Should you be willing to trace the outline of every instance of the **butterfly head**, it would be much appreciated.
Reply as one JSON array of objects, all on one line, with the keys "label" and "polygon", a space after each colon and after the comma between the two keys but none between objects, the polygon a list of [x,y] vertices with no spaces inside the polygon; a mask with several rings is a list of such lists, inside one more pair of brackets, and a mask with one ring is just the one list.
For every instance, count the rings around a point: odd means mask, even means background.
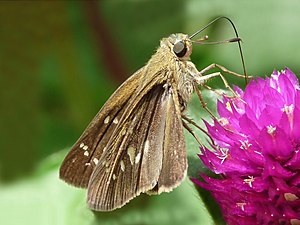
[{"label": "butterfly head", "polygon": [[176,57],[180,60],[184,61],[185,60],[189,60],[190,56],[192,52],[192,44],[190,39],[187,35],[180,33],[176,33],[178,34],[173,34],[169,36],[169,37],[162,40],[161,45],[162,47],[163,45],[167,46],[174,55]]}]

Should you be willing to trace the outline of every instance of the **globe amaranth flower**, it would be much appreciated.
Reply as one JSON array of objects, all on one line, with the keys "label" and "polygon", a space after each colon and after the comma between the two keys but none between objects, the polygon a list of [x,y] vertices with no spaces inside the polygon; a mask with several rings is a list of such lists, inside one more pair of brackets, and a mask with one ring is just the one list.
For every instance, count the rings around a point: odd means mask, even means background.
[{"label": "globe amaranth flower", "polygon": [[230,225],[260,224],[264,225],[275,224],[284,225],[289,224],[296,225],[300,224],[300,104],[300,89],[297,78],[288,68],[280,72],[274,71],[270,78],[252,80],[247,86],[244,92],[235,86],[235,90],[239,96],[232,98],[224,97],[222,101],[218,101],[218,112],[221,118],[212,125],[206,123],[208,131],[215,143],[212,151],[206,148],[201,149],[202,154],[198,156],[206,166],[215,173],[219,174],[221,178],[217,179],[201,174],[204,181],[192,180],[198,185],[210,191],[220,206],[226,222]]}]

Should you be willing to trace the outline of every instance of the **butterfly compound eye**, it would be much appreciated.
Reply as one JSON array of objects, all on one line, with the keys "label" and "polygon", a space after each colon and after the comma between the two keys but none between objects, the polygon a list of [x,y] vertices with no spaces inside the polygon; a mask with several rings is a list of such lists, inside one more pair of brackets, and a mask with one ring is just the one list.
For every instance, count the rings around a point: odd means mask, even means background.
[{"label": "butterfly compound eye", "polygon": [[182,57],[186,54],[187,50],[186,44],[182,41],[179,41],[175,43],[173,47],[173,51],[178,57]]}]

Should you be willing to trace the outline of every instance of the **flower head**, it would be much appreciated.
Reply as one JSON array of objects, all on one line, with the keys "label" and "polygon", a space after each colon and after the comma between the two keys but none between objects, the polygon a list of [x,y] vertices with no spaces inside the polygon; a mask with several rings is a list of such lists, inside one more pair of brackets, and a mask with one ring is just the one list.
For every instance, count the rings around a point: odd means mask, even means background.
[{"label": "flower head", "polygon": [[297,78],[288,68],[280,72],[274,71],[270,78],[253,80],[249,83],[244,92],[235,86],[235,90],[240,98],[231,98],[225,97],[218,104],[219,121],[214,121],[213,125],[206,123],[208,131],[216,144],[213,151],[206,148],[201,149],[202,153],[199,157],[207,167],[215,173],[221,175],[220,180],[203,175],[204,182],[193,179],[196,184],[211,191],[215,199],[219,203],[225,219],[229,225],[260,224],[300,224],[300,102],[300,89]]}]

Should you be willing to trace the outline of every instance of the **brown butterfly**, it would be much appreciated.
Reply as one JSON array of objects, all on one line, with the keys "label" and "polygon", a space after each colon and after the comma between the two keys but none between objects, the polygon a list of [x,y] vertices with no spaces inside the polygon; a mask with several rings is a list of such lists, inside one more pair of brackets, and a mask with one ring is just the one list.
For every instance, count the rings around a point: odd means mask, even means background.
[{"label": "brown butterfly", "polygon": [[135,197],[143,193],[157,194],[170,191],[179,185],[185,177],[187,172],[187,166],[186,147],[184,138],[183,127],[187,127],[182,118],[182,114],[194,90],[196,85],[202,85],[209,78],[221,75],[218,73],[203,75],[203,73],[214,67],[225,68],[214,64],[199,72],[190,60],[190,56],[192,52],[192,39],[185,34],[177,33],[161,40],[160,46],[145,66],[140,69],[124,82],[112,95],[103,106],[75,144],[62,163],[60,170],[60,178],[72,185],[89,189],[87,200],[89,208],[99,211],[110,211],[122,206]]}]

